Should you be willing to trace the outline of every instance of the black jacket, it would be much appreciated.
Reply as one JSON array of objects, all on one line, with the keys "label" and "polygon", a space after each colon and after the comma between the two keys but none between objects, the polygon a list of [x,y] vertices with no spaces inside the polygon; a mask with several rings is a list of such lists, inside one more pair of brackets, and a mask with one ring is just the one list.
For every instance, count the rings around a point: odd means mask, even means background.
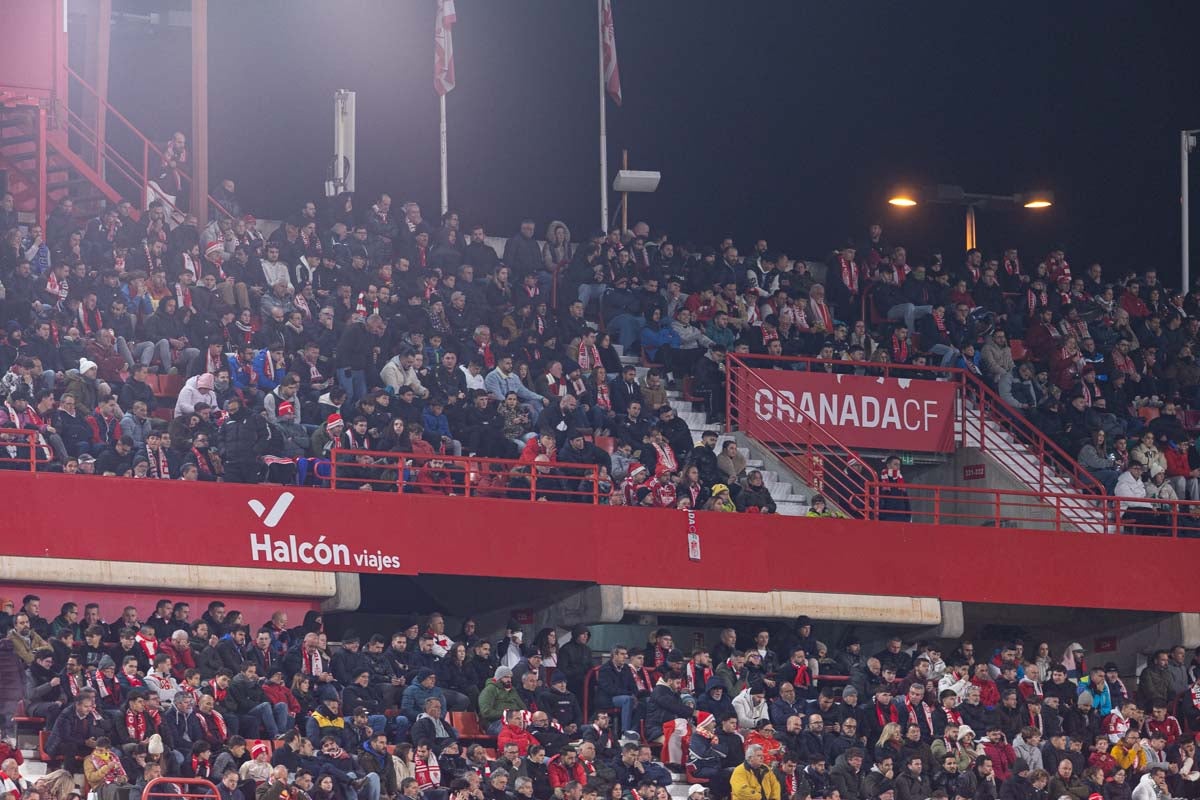
[{"label": "black jacket", "polygon": [[647,703],[646,716],[646,725],[661,729],[667,721],[682,718],[690,720],[694,713],[694,709],[683,702],[678,694],[671,689],[667,684],[660,681],[654,688]]},{"label": "black jacket", "polygon": [[626,695],[636,696],[637,691],[632,670],[628,665],[618,672],[613,666],[611,662],[606,662],[597,672],[596,709],[608,709],[613,707],[612,697]]},{"label": "black jacket", "polygon": [[225,422],[218,431],[219,451],[222,459],[226,464],[237,463],[256,463],[266,451],[270,435],[265,419],[258,413],[252,413],[243,406]]}]

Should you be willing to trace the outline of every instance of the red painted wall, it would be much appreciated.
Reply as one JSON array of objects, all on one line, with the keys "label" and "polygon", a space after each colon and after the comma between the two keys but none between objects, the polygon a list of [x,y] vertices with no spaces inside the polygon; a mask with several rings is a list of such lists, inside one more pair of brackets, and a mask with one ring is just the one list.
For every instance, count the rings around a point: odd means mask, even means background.
[{"label": "red painted wall", "polygon": [[0,18],[5,35],[4,46],[0,48],[0,86],[19,88],[39,96],[49,95],[54,90],[56,65],[55,60],[56,47],[65,42],[65,35],[56,29],[56,7],[61,7],[61,0],[0,0]]},{"label": "red painted wall", "polygon": [[[22,500],[8,506],[0,554],[127,561],[133,553],[146,560],[178,562],[185,554],[199,564],[295,568],[299,565],[251,560],[251,536],[340,544],[352,555],[366,551],[394,556],[396,565],[379,570],[340,566],[310,567],[366,572],[455,574],[742,591],[794,590],[937,597],[948,600],[1162,611],[1191,611],[1200,606],[1200,584],[1186,565],[1200,564],[1200,541],[970,527],[698,513],[702,560],[688,559],[685,513],[677,511],[291,488],[295,500],[272,529],[265,525],[285,487],[146,482],[127,479],[0,472],[4,495]],[[254,498],[265,506],[262,520],[246,504]]]}]

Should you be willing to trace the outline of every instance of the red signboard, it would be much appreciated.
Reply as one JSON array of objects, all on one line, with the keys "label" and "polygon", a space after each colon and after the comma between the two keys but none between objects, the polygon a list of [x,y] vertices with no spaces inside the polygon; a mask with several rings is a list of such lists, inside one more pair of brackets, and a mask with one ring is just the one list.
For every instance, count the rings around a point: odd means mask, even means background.
[{"label": "red signboard", "polygon": [[978,464],[970,464],[962,466],[962,476],[963,480],[981,480],[986,478],[986,465],[982,463]]},{"label": "red signboard", "polygon": [[860,448],[936,452],[954,451],[955,404],[958,386],[945,382],[780,370],[753,369],[753,382],[742,382],[738,391],[752,396],[737,397],[735,401],[744,410],[739,416],[743,431],[750,436],[770,441],[778,440],[780,429],[811,418],[850,448]]},{"label": "red signboard", "polygon": [[[1138,545],[1153,549],[1153,558],[1128,560],[1129,537],[1001,528],[701,512],[695,515],[703,534],[703,560],[695,561],[676,535],[656,535],[687,523],[684,511],[603,507],[564,502],[535,503],[507,500],[236,484],[138,480],[0,471],[0,490],[9,498],[0,555],[203,565],[403,574],[437,574],[730,591],[784,590],[929,597],[987,603],[1011,603],[1015,591],[1029,605],[1191,612],[1200,604],[1200,585],[1189,570],[1161,570],[1162,563],[1196,563],[1200,541],[1157,539]],[[1081,545],[1095,563],[1122,563],[1129,585],[1154,584],[1158,592],[1114,594],[1104,581],[1067,585],[1061,579],[1078,560]],[[895,553],[912,549],[941,554],[938,570],[896,570]],[[981,569],[994,552],[1038,552],[1039,558],[1023,562],[1021,571]],[[799,570],[786,554],[801,554],[809,563],[841,563],[847,552],[857,553],[853,569]],[[544,534],[553,531],[568,544],[556,547]]]}]

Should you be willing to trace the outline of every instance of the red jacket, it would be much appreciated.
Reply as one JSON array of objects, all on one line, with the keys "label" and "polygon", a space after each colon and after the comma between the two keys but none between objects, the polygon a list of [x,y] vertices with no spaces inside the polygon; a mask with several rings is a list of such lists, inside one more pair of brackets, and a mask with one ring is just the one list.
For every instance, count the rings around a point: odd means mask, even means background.
[{"label": "red jacket", "polygon": [[525,728],[505,722],[497,738],[497,750],[502,751],[509,742],[517,745],[519,753],[522,757],[526,755],[530,746],[538,743],[537,739]]},{"label": "red jacket", "polygon": [[567,782],[576,781],[583,785],[587,784],[587,773],[583,765],[577,758],[574,764],[568,768],[562,762],[562,756],[558,755],[549,760],[547,767],[548,777],[552,788],[562,788]]},{"label": "red jacket", "polygon": [[273,684],[269,682],[264,682],[261,687],[265,695],[272,704],[282,703],[286,703],[290,714],[297,715],[302,711],[300,705],[288,686],[283,684]]},{"label": "red jacket", "polygon": [[1013,765],[1017,757],[1013,748],[1005,742],[995,743],[989,741],[984,744],[984,753],[992,759],[996,782],[1001,782],[1009,777]]},{"label": "red jacket", "polygon": [[172,675],[181,684],[184,680],[184,674],[186,670],[196,668],[194,656],[190,647],[176,648],[170,640],[163,640],[159,645],[159,650],[172,658]]}]

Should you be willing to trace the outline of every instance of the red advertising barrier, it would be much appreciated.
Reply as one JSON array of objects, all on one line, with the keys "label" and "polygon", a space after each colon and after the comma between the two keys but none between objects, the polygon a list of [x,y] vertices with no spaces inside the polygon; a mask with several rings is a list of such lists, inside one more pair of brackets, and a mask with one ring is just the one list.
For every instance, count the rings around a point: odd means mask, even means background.
[{"label": "red advertising barrier", "polygon": [[[792,590],[929,597],[965,601],[1077,607],[1189,612],[1200,605],[1200,585],[1191,569],[1163,569],[1164,564],[1196,564],[1200,541],[976,526],[782,517],[764,514],[697,513],[694,519],[702,539],[702,559],[689,547],[686,511],[637,509],[564,502],[517,502],[480,498],[57,475],[0,472],[5,497],[21,498],[7,509],[0,555],[157,562],[374,573],[459,575],[734,591]],[[1154,585],[1156,592],[1116,592],[1104,581],[1065,581],[1078,564],[1082,552],[1091,564],[1120,564],[1128,585]],[[896,569],[896,554],[915,549],[938,557],[937,569]],[[1037,553],[1017,570],[993,568],[999,553]],[[832,568],[797,571],[796,558]],[[545,531],[559,532],[560,544],[542,544]]]},{"label": "red advertising barrier", "polygon": [[778,440],[778,426],[798,425],[805,418],[814,420],[849,447],[931,452],[952,452],[955,448],[955,405],[958,387],[953,383],[903,378],[864,376],[781,370],[752,369],[753,383],[743,383],[739,390],[752,396],[733,398],[739,407],[753,410],[739,419],[742,431],[751,437],[764,441]]}]

